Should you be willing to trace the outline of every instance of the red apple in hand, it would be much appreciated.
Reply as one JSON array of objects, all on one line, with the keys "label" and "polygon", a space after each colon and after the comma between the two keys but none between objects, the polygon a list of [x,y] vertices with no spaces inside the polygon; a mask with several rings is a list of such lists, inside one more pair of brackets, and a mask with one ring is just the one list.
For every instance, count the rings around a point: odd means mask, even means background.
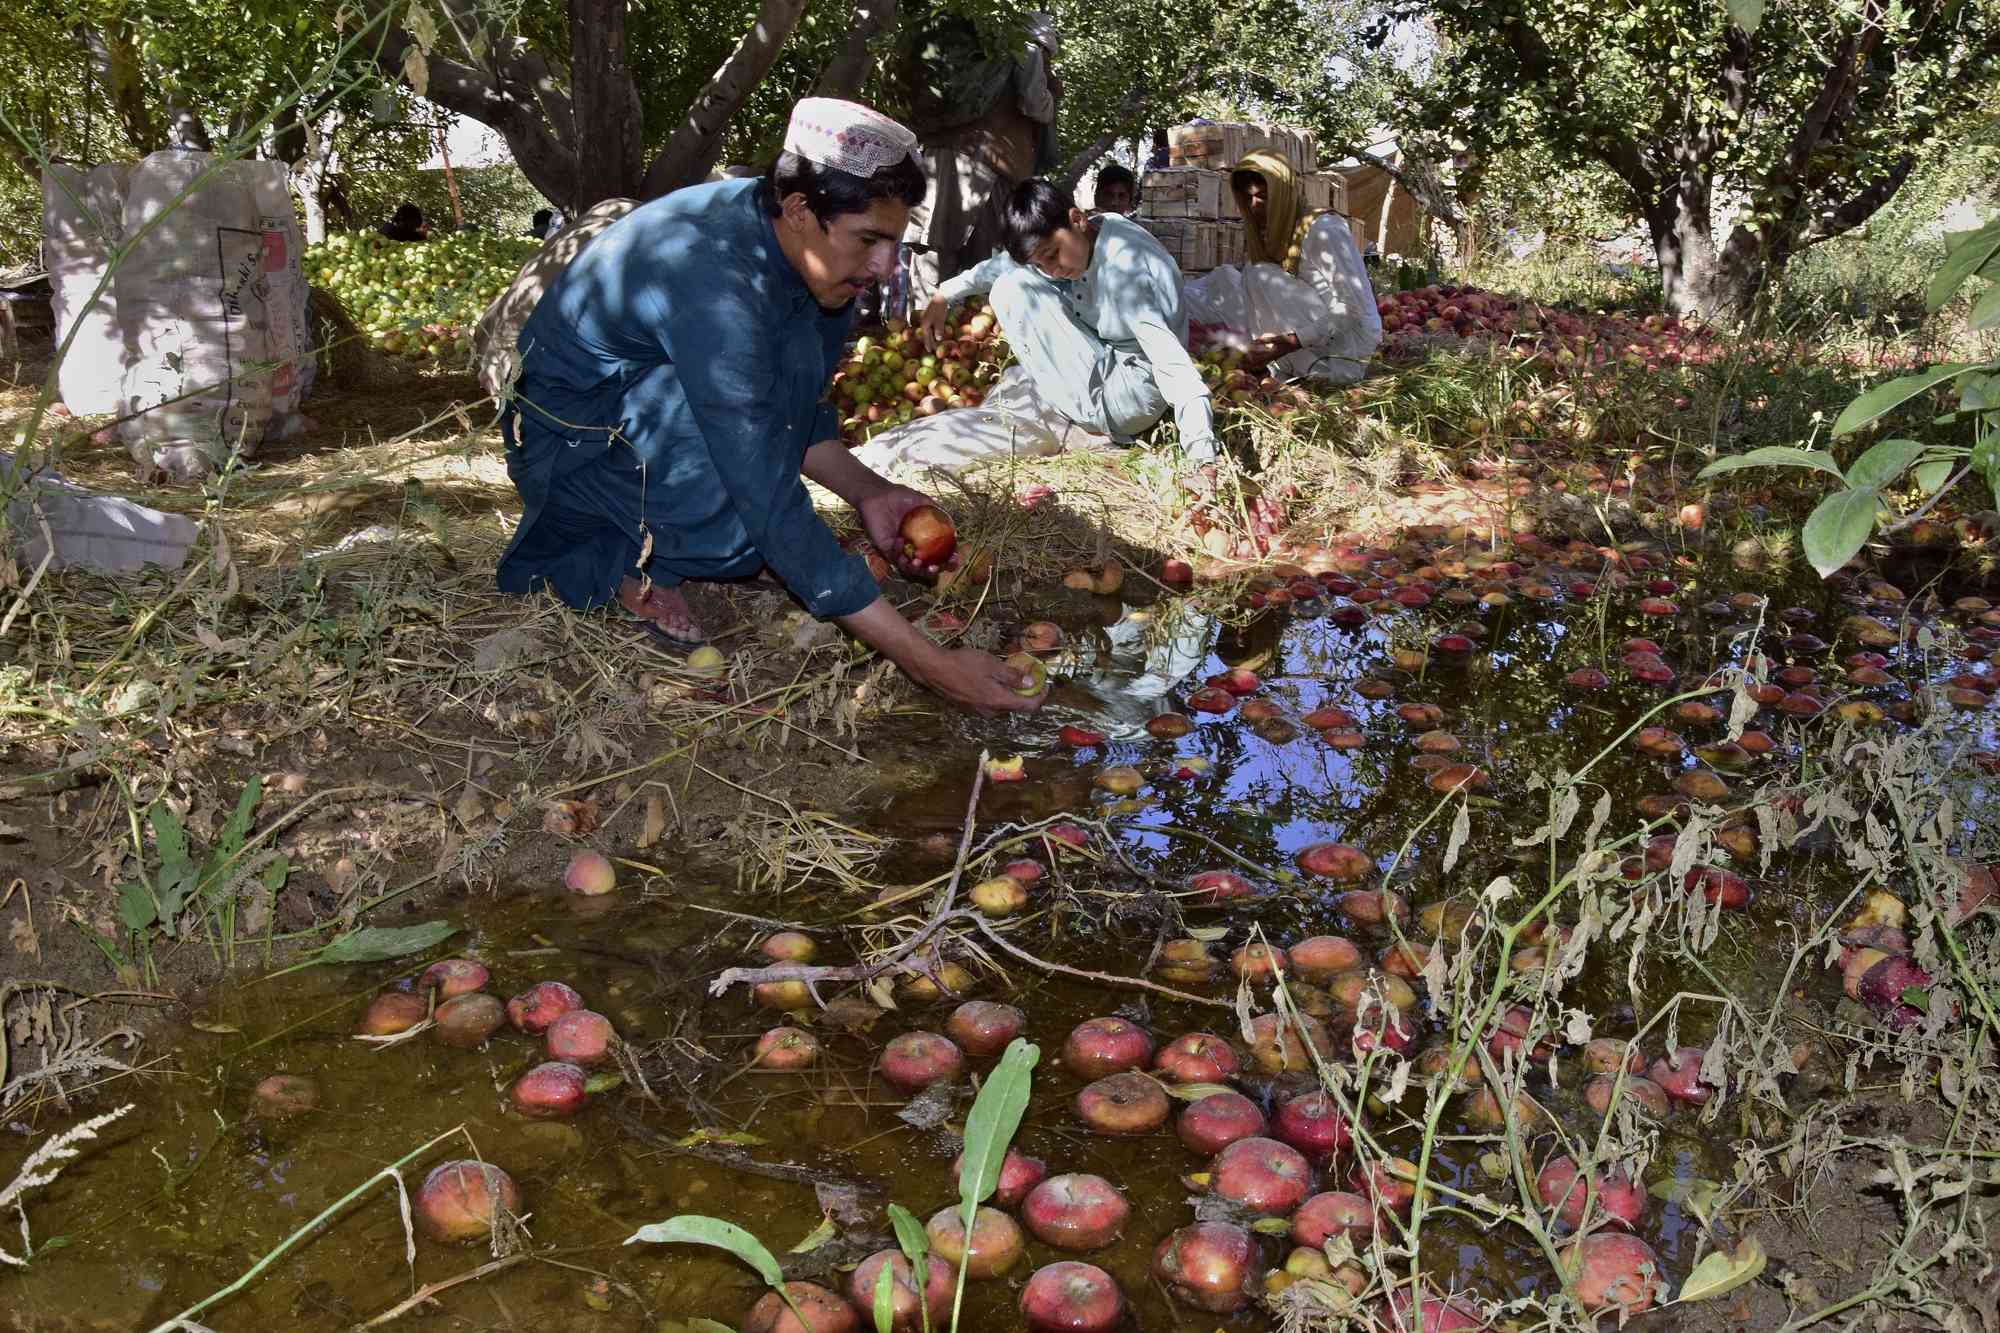
[{"label": "red apple in hand", "polygon": [[898,532],[902,538],[905,558],[926,565],[940,565],[949,560],[956,548],[956,531],[949,517],[935,506],[925,505],[912,509],[903,519]]}]

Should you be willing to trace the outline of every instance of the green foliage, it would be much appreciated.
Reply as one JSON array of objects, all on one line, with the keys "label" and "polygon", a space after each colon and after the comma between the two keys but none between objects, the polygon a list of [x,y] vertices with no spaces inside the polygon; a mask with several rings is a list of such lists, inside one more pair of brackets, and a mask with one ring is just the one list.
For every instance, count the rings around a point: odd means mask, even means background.
[{"label": "green foliage", "polygon": [[721,1219],[700,1215],[680,1215],[661,1222],[643,1226],[623,1242],[628,1245],[641,1242],[660,1244],[697,1244],[723,1249],[754,1269],[770,1288],[776,1292],[802,1324],[805,1320],[785,1288],[782,1270],[775,1256],[753,1235],[742,1228]]},{"label": "green foliage", "polygon": [[1558,169],[1593,164],[1617,176],[1630,212],[1694,245],[1709,243],[1685,219],[1703,219],[1720,200],[1747,200],[1733,224],[1755,243],[1736,280],[1749,282],[1807,246],[1850,229],[1881,204],[1911,166],[1911,150],[1981,102],[2000,51],[2000,6],[1995,0],[1889,7],[1807,0],[1725,5],[1706,0],[1640,0],[1608,10],[1567,0],[1397,0],[1392,16],[1433,22],[1442,50],[1435,77],[1407,103],[1409,129],[1438,141],[1460,140],[1475,161],[1491,161],[1512,148],[1543,151]]},{"label": "green foliage", "polygon": [[[132,934],[142,937],[155,930],[170,940],[179,937],[190,913],[230,920],[228,905],[238,878],[237,863],[244,852],[262,792],[260,779],[252,777],[203,860],[195,860],[182,819],[163,802],[153,805],[147,815],[153,834],[155,867],[149,875],[142,865],[137,878],[118,886],[120,920]],[[262,881],[270,891],[282,887],[289,872],[288,861],[280,855],[266,867]]]},{"label": "green foliage", "polygon": [[[1835,437],[1852,435],[1878,423],[1909,404],[1927,400],[1947,384],[1956,386],[1957,406],[1940,420],[1963,420],[1972,427],[1971,446],[1935,444],[1900,438],[1881,439],[1842,470],[1825,451],[1767,448],[1711,463],[1702,473],[1703,478],[1758,465],[1806,467],[1836,475],[1843,487],[1817,505],[1800,534],[1807,558],[1824,577],[1857,554],[1890,510],[1884,494],[1910,476],[1924,495],[1926,511],[1956,479],[1975,473],[2000,501],[2000,357],[1980,363],[1945,363],[1877,385],[1849,403],[1833,424]],[[1928,287],[1927,302],[1933,313],[1954,299],[1965,285],[1976,279],[1987,284],[1972,309],[1992,308],[1991,322],[2000,324],[2000,238],[2000,217],[1979,228],[1947,238],[1946,258]]]}]

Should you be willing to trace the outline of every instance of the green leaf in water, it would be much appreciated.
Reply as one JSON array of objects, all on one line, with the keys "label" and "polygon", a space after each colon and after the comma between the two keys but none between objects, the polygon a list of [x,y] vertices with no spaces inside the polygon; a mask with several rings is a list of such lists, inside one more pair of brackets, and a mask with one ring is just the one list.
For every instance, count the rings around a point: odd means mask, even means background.
[{"label": "green leaf in water", "polygon": [[1907,987],[1901,993],[1900,998],[1901,1002],[1925,1013],[1929,1013],[1929,997],[1927,992],[1917,987]]},{"label": "green leaf in water", "polygon": [[624,1075],[613,1071],[599,1071],[589,1075],[586,1080],[585,1089],[586,1094],[593,1095],[612,1090],[622,1085],[625,1081]]},{"label": "green leaf in water", "polygon": [[922,1273],[927,1267],[925,1262],[929,1253],[929,1238],[924,1226],[909,1209],[898,1203],[891,1203],[887,1209],[900,1249],[910,1263],[912,1273]]},{"label": "green leaf in water", "polygon": [[1292,1228],[1291,1219],[1280,1217],[1259,1218],[1250,1224],[1249,1230],[1259,1234],[1277,1236],[1290,1235]]},{"label": "green leaf in water", "polygon": [[405,927],[366,927],[338,937],[319,952],[315,961],[326,963],[362,963],[386,961],[428,950],[458,932],[460,927],[444,921],[433,921]]},{"label": "green leaf in water", "polygon": [[777,1260],[757,1238],[742,1228],[721,1219],[702,1215],[680,1215],[661,1222],[642,1226],[623,1243],[697,1244],[725,1250],[755,1269],[767,1284],[774,1288],[782,1288],[783,1276]]},{"label": "green leaf in water", "polygon": [[885,1262],[877,1274],[872,1299],[872,1315],[876,1333],[894,1333],[894,1266]]},{"label": "green leaf in water", "polygon": [[[960,1206],[964,1235],[969,1239],[973,1233],[977,1207],[995,1191],[1007,1149],[1020,1126],[1032,1085],[1032,1073],[1040,1054],[1038,1046],[1018,1037],[1013,1040],[981,1088],[967,1116],[964,1150],[960,1174]],[[959,1328],[959,1317],[971,1248],[968,1242],[960,1256],[950,1328]]]}]

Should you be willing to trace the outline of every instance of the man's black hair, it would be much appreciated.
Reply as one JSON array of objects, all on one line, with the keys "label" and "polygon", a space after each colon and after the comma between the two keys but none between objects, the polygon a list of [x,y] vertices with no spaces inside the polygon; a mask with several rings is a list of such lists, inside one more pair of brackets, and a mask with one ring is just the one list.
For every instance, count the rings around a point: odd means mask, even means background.
[{"label": "man's black hair", "polygon": [[1028,264],[1033,253],[1053,234],[1071,225],[1071,214],[1075,207],[1074,199],[1068,191],[1046,180],[1037,178],[1027,180],[1017,185],[1008,198],[1002,221],[1002,240],[1008,253],[1018,264]]},{"label": "man's black hair", "polygon": [[532,218],[533,225],[541,228],[553,219],[553,209],[544,207],[534,211]]},{"label": "man's black hair", "polygon": [[1263,183],[1269,188],[1261,172],[1248,168],[1239,168],[1231,172],[1230,183],[1232,191],[1246,193],[1252,183]]},{"label": "man's black hair", "polygon": [[412,202],[404,201],[395,211],[391,221],[400,226],[413,227],[423,224],[422,210]]},{"label": "man's black hair", "polygon": [[1123,185],[1137,194],[1137,181],[1133,172],[1122,164],[1113,161],[1101,168],[1095,178],[1094,186],[1097,193],[1101,195],[1106,188]]},{"label": "man's black hair", "polygon": [[764,174],[762,191],[765,210],[772,218],[781,214],[783,200],[795,193],[804,194],[806,204],[825,230],[832,220],[844,214],[866,213],[876,201],[892,199],[914,208],[926,195],[926,180],[921,166],[909,156],[866,177],[818,164],[790,151],[780,153]]}]

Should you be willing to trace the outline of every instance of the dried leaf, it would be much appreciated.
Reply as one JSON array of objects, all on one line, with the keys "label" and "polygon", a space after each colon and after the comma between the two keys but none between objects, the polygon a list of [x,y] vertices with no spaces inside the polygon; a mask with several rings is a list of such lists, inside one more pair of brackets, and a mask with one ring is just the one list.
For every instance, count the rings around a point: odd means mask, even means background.
[{"label": "dried leaf", "polygon": [[1684,1303],[1713,1298],[1734,1290],[1760,1276],[1766,1265],[1766,1256],[1758,1240],[1753,1236],[1745,1236],[1732,1253],[1712,1252],[1696,1265],[1682,1285],[1679,1301]]},{"label": "dried leaf", "polygon": [[664,833],[666,826],[666,807],[661,797],[655,795],[648,797],[645,805],[643,827],[637,843],[637,848],[646,849],[655,844]]}]

